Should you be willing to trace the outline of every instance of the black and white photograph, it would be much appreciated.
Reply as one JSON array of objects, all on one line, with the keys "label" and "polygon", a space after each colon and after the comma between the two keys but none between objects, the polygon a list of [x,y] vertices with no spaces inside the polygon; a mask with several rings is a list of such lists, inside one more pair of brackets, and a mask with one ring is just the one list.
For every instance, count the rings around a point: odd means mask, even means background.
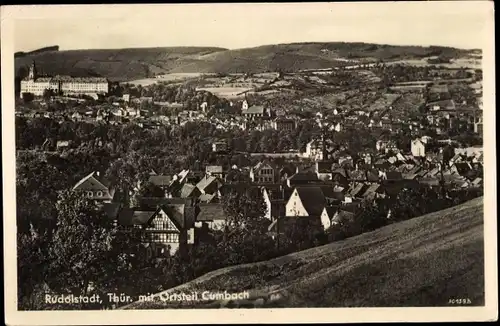
[{"label": "black and white photograph", "polygon": [[273,322],[441,321],[494,320],[498,318],[495,119],[493,3],[485,1],[322,3],[251,3],[2,6],[2,133],[5,293],[7,323],[27,325],[202,322],[206,323]]}]

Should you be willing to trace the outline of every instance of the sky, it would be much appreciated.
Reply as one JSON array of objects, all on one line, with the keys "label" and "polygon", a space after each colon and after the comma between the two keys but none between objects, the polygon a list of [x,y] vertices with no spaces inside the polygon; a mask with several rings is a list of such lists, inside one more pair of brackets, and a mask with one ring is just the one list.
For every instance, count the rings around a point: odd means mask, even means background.
[{"label": "sky", "polygon": [[438,45],[465,48],[481,48],[484,41],[485,22],[490,9],[481,2],[418,2],[396,3],[392,2],[360,3],[216,4],[152,5],[60,6],[36,6],[13,10],[15,19],[14,28],[15,51],[30,51],[44,46],[59,45],[61,50],[101,48],[153,47],[176,46],[212,46],[232,49],[271,44],[302,42],[362,42],[401,45]]}]

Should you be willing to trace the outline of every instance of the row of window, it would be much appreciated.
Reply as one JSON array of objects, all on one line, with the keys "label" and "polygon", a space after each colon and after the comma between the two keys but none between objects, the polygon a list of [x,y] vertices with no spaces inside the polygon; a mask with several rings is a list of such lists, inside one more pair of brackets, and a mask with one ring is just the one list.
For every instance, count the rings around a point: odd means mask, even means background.
[{"label": "row of window", "polygon": [[93,191],[87,191],[87,197],[103,197],[104,193],[102,191],[98,191],[94,193]]},{"label": "row of window", "polygon": [[146,241],[154,242],[167,243],[178,243],[179,241],[179,234],[175,233],[147,233],[146,236]]},{"label": "row of window", "polygon": [[106,86],[102,85],[89,85],[81,84],[77,84],[75,85],[63,85],[62,88],[65,89],[87,90],[102,89],[108,89],[107,84]]},{"label": "row of window", "polygon": [[271,175],[273,174],[273,170],[271,169],[262,169],[260,174],[263,175]]},{"label": "row of window", "polygon": [[156,218],[153,222],[153,228],[157,230],[175,230],[177,229],[170,219],[169,219],[165,216],[160,217],[162,218]]}]

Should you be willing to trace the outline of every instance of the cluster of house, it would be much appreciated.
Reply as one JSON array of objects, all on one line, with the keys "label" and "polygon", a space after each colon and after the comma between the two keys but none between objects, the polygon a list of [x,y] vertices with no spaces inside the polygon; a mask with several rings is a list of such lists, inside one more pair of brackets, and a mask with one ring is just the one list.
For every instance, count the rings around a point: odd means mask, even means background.
[{"label": "cluster of house", "polygon": [[[55,119],[61,122],[66,120],[81,121],[92,123],[104,123],[112,125],[126,124],[132,122],[146,129],[158,129],[163,126],[172,125],[182,126],[187,123],[200,121],[210,123],[220,130],[238,129],[243,130],[261,130],[272,129],[280,131],[290,131],[297,128],[299,118],[282,114],[276,115],[273,110],[259,106],[249,106],[244,100],[241,115],[215,115],[208,117],[206,112],[207,102],[200,104],[200,110],[185,110],[180,103],[154,102],[152,97],[131,98],[125,94],[122,101],[109,104],[102,104],[91,106],[81,105],[77,108],[70,111],[54,112],[43,110],[24,112],[18,109],[15,115],[30,118],[44,117]],[[157,106],[180,109],[175,115],[154,114],[149,110],[141,109],[140,103],[151,103]],[[85,102],[84,99],[76,99],[60,100],[64,102],[73,101]],[[40,98],[41,106],[48,105]]]},{"label": "cluster of house", "polygon": [[[332,224],[354,219],[361,203],[381,198],[394,199],[402,189],[422,186],[438,188],[444,186],[450,189],[482,188],[482,148],[457,149],[454,156],[445,166],[440,155],[405,155],[400,152],[385,151],[391,144],[378,143],[381,153],[361,155],[357,161],[340,151],[323,154],[326,159],[317,161],[312,165],[303,162],[289,163],[278,165],[266,159],[253,166],[239,168],[235,166],[225,170],[222,166],[206,166],[204,171],[185,170],[172,175],[159,175],[152,171],[147,182],[139,182],[131,191],[131,204],[126,207],[121,203],[114,201],[114,192],[108,183],[97,172],[91,173],[75,185],[74,190],[82,192],[86,196],[101,203],[106,215],[121,227],[136,227],[142,230],[144,242],[149,254],[153,255],[184,250],[200,241],[209,230],[223,230],[227,217],[220,199],[235,189],[260,189],[266,206],[266,217],[270,222],[268,231],[274,236],[283,231],[288,222],[300,217],[310,218],[327,230]],[[157,190],[153,193],[141,191],[151,186]]]},{"label": "cluster of house", "polygon": [[426,116],[428,123],[436,129],[437,134],[442,134],[445,130],[457,127],[463,127],[463,129],[470,130],[478,134],[482,134],[483,130],[482,105],[479,105],[479,109],[465,110],[457,110],[453,100],[443,100],[427,103],[427,105],[429,112]]}]

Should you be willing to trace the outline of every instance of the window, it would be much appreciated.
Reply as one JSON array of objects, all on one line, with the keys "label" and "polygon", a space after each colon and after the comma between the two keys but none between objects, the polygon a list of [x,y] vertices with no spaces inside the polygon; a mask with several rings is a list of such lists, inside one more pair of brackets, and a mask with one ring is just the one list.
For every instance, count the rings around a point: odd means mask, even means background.
[{"label": "window", "polygon": [[179,234],[173,233],[149,233],[147,236],[148,241],[152,242],[167,243],[178,243],[179,241]]},{"label": "window", "polygon": [[87,191],[87,196],[89,197],[93,197],[93,192],[91,191]]},{"label": "window", "polygon": [[179,241],[179,235],[177,234],[167,234],[167,242],[172,243],[178,243]]},{"label": "window", "polygon": [[102,191],[98,191],[97,193],[97,197],[102,197],[103,196],[103,192]]}]

